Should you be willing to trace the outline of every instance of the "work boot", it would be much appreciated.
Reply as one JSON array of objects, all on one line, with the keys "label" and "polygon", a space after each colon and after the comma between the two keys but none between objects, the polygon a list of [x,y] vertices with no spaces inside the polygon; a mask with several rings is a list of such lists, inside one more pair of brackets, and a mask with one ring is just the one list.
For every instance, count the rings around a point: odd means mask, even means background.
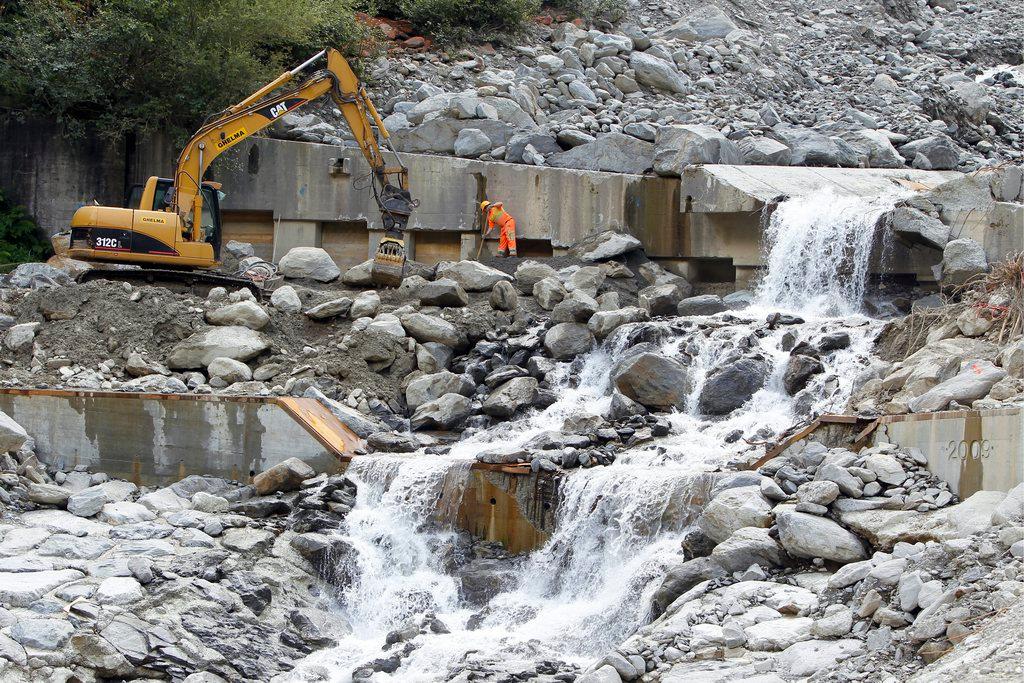
[{"label": "work boot", "polygon": [[515,249],[511,249],[509,253],[509,257],[513,258],[517,258],[517,253]]},{"label": "work boot", "polygon": [[499,249],[495,255],[499,258],[506,258],[508,255],[508,251],[503,249]]}]

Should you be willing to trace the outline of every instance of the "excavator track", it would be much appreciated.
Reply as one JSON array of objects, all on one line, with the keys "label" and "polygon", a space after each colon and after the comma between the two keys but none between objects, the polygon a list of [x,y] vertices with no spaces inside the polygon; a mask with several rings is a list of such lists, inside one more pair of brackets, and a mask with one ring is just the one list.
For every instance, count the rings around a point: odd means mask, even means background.
[{"label": "excavator track", "polygon": [[258,300],[262,299],[266,290],[258,284],[247,279],[200,271],[182,271],[166,269],[105,269],[93,268],[76,277],[76,281],[81,283],[96,280],[105,280],[127,282],[139,286],[160,286],[178,293],[185,293],[205,297],[214,287],[223,287],[231,290],[245,287],[250,290]]}]

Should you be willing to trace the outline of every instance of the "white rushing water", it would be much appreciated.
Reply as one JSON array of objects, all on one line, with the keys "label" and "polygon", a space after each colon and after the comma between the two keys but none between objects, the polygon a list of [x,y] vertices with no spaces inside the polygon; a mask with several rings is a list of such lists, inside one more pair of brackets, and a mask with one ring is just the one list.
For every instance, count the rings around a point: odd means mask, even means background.
[{"label": "white rushing water", "polygon": [[[358,503],[338,532],[358,551],[356,579],[338,598],[338,613],[352,624],[353,633],[334,648],[303,659],[288,680],[350,680],[353,669],[394,652],[382,650],[386,633],[430,612],[452,632],[417,636],[416,648],[393,674],[377,672],[374,681],[445,681],[455,666],[516,671],[545,659],[584,665],[608,651],[648,620],[650,600],[668,566],[679,561],[680,541],[698,509],[694,501],[707,494],[707,472],[736,456],[764,449],[746,442],[770,440],[807,415],[841,408],[867,364],[878,324],[858,314],[877,213],[888,201],[860,203],[827,195],[817,203],[801,200],[782,204],[772,217],[768,270],[755,304],[743,311],[709,317],[647,324],[662,328],[660,351],[671,357],[689,356],[692,387],[684,408],[670,415],[672,435],[619,453],[613,465],[571,471],[561,482],[556,529],[550,541],[519,563],[515,579],[483,609],[460,602],[458,581],[443,570],[454,536],[450,524],[470,462],[484,449],[516,450],[545,431],[559,430],[565,418],[583,413],[604,414],[610,402],[610,372],[627,348],[630,329],[622,329],[577,365],[564,364],[558,371],[558,401],[548,408],[471,435],[454,446],[448,456],[387,456],[356,459],[348,472],[358,485]],[[697,400],[708,373],[739,349],[761,354],[771,367],[767,381],[744,406],[723,418],[711,419],[698,413]],[[851,347],[821,358],[827,371],[814,377],[801,402],[786,394],[781,381],[789,354],[782,347],[787,332],[809,343],[839,329],[850,334]],[[764,317],[781,308],[800,312],[807,322],[767,329]],[[746,438],[726,440],[726,436],[738,431]]]}]

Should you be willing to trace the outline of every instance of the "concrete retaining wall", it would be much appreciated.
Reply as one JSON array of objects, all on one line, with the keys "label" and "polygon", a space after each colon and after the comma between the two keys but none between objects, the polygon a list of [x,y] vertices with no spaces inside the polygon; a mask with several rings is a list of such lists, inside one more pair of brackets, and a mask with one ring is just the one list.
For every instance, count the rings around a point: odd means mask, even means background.
[{"label": "concrete retaining wall", "polygon": [[899,415],[882,417],[872,437],[872,443],[887,442],[906,447],[916,447],[927,457],[929,469],[950,484],[951,489],[963,499],[980,490],[994,490],[1007,491],[1024,481],[1024,410],[1014,408],[976,411],[952,411],[915,415]]},{"label": "concrete retaining wall", "polygon": [[117,394],[63,395],[69,391],[51,394],[0,393],[0,408],[26,429],[36,442],[36,453],[45,463],[65,470],[81,465],[141,484],[168,484],[190,474],[209,474],[241,481],[289,457],[300,457],[320,471],[340,471],[341,463],[279,405],[264,399],[188,396],[154,397],[150,395]]}]

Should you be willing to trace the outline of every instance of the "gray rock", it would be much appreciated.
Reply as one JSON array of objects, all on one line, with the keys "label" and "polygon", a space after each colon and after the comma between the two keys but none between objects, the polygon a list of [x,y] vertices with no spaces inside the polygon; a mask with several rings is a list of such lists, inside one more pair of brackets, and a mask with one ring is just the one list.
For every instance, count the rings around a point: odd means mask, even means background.
[{"label": "gray rock", "polygon": [[779,530],[779,540],[784,549],[792,556],[804,558],[819,558],[844,564],[866,559],[867,555],[862,542],[857,536],[830,519],[795,511],[787,506],[778,506],[774,511]]},{"label": "gray rock", "polygon": [[74,631],[74,627],[67,619],[45,618],[34,618],[30,619],[21,619],[12,626],[10,630],[11,637],[20,644],[25,647],[48,651],[56,650],[66,643]]},{"label": "gray rock", "polygon": [[677,308],[680,301],[692,294],[692,286],[683,279],[681,282],[650,286],[640,290],[638,294],[639,303],[651,317],[660,316],[673,316],[677,314]]},{"label": "gray rock", "polygon": [[658,89],[673,93],[684,94],[690,92],[690,81],[685,75],[679,72],[674,63],[647,53],[639,52],[634,52],[630,55],[629,64],[634,71],[636,79],[639,83]]},{"label": "gray rock", "polygon": [[931,412],[943,410],[953,401],[966,405],[987,395],[994,385],[1007,376],[1007,372],[988,361],[978,360],[976,361],[967,361],[959,374],[938,384],[923,394],[911,400],[908,405],[911,412]]},{"label": "gray rock", "polygon": [[783,378],[783,385],[789,395],[794,396],[804,389],[812,377],[823,372],[824,367],[819,359],[809,356],[798,354],[790,357],[787,363]]},{"label": "gray rock", "polygon": [[622,360],[612,369],[612,381],[615,388],[625,396],[648,408],[665,409],[675,408],[680,409],[684,407],[689,385],[689,378],[686,368],[678,362],[655,353],[641,353]]},{"label": "gray rock", "polygon": [[768,528],[754,527],[744,527],[736,530],[724,541],[716,546],[709,557],[728,573],[741,572],[754,565],[766,568],[781,566],[788,560],[779,543],[770,534]]},{"label": "gray rock", "polygon": [[607,230],[590,234],[573,244],[569,250],[569,255],[587,262],[598,262],[607,260],[642,248],[642,243],[636,237],[616,230]]},{"label": "gray rock", "polygon": [[[479,131],[490,140],[490,149],[506,146],[517,127],[500,120],[480,119],[468,119],[464,120],[445,118],[433,118],[406,129],[397,131],[391,136],[396,149],[401,152],[418,153],[442,153],[453,154],[455,150],[455,143],[461,131],[465,129],[473,129]],[[520,114],[529,118],[520,108]],[[511,99],[506,101],[515,106]]]},{"label": "gray rock", "polygon": [[790,163],[795,166],[821,166],[856,165],[857,159],[849,160],[844,164],[840,163],[844,160],[843,151],[836,138],[831,138],[811,129],[781,123],[774,126],[769,134],[774,139],[786,145],[791,151]]},{"label": "gray rock", "polygon": [[649,320],[649,316],[644,309],[637,307],[625,307],[620,309],[606,311],[600,310],[593,314],[588,321],[588,326],[598,340],[603,340],[618,328],[625,324],[641,322]]},{"label": "gray rock", "polygon": [[68,500],[70,493],[67,489],[61,487],[53,484],[39,483],[33,482],[28,485],[27,496],[28,500],[34,503],[64,507]]},{"label": "gray rock", "polygon": [[706,535],[717,543],[723,542],[739,529],[746,527],[759,527],[766,528],[771,525],[772,504],[761,492],[759,486],[744,486],[723,491],[711,500],[698,517],[697,524]]},{"label": "gray rock", "polygon": [[538,381],[532,377],[516,377],[502,384],[489,395],[482,405],[482,412],[493,417],[504,418],[511,417],[518,410],[532,404],[537,395]]},{"label": "gray rock", "polygon": [[676,314],[680,316],[697,316],[712,315],[728,310],[721,297],[717,295],[701,295],[684,298],[677,305],[676,310]]},{"label": "gray rock", "polygon": [[740,151],[733,142],[724,137],[717,129],[706,125],[681,125],[659,127],[655,143],[654,170],[661,176],[680,176],[685,167],[696,164],[738,164],[743,161]]},{"label": "gray rock", "polygon": [[791,159],[791,152],[785,144],[767,137],[751,137],[740,139],[736,144],[742,157],[742,163],[748,165],[764,165],[789,166]]},{"label": "gray rock", "polygon": [[544,335],[544,347],[551,357],[560,360],[569,360],[579,355],[590,351],[594,343],[594,336],[585,324],[574,323],[560,323],[550,328]]},{"label": "gray rock", "polygon": [[316,475],[316,471],[310,466],[299,458],[291,457],[261,472],[254,477],[253,481],[257,494],[262,496],[281,491],[285,492],[298,489],[304,481]]},{"label": "gray rock", "polygon": [[168,366],[173,369],[187,369],[206,368],[215,358],[224,357],[242,361],[250,360],[269,348],[269,341],[259,333],[246,327],[234,326],[210,328],[196,332],[174,346],[166,359]]},{"label": "gray rock", "polygon": [[12,325],[6,332],[4,338],[4,346],[12,351],[17,352],[26,351],[33,347],[36,334],[41,326],[40,322],[31,322]]},{"label": "gray rock", "polygon": [[701,6],[691,11],[670,26],[659,31],[655,35],[660,38],[667,39],[676,39],[691,42],[701,42],[724,38],[739,27],[732,20],[721,8],[710,4]]},{"label": "gray rock", "polygon": [[924,170],[948,170],[955,169],[960,163],[960,154],[955,145],[946,136],[932,136],[907,143],[899,148],[899,152],[903,157],[913,160],[915,168],[924,168]]},{"label": "gray rock", "polygon": [[457,394],[446,394],[440,398],[420,406],[415,412],[410,421],[411,427],[415,429],[421,429],[425,427],[435,427],[441,429],[451,429],[459,425],[472,414],[471,403],[470,399]]},{"label": "gray rock", "polygon": [[492,144],[490,138],[480,130],[475,128],[464,128],[458,132],[453,145],[453,150],[456,156],[467,158],[476,158],[488,152],[492,149]]},{"label": "gray rock", "polygon": [[512,276],[494,268],[485,265],[477,261],[463,260],[464,261],[443,263],[438,266],[437,277],[450,279],[462,286],[466,292],[483,292],[488,291],[500,280],[512,281]]},{"label": "gray rock", "polygon": [[223,306],[212,311],[207,312],[206,319],[211,325],[232,326],[240,326],[259,331],[269,323],[270,317],[260,305],[250,300],[243,300]]},{"label": "gray rock", "polygon": [[[448,307],[463,307],[469,304],[469,297],[461,285],[454,280],[447,278],[441,278],[432,282],[427,282],[418,287],[417,294],[421,304],[433,306]],[[499,284],[506,281],[499,281],[495,286]]]},{"label": "gray rock", "polygon": [[65,584],[81,579],[84,575],[81,571],[70,570],[49,570],[26,572],[0,572],[0,602],[6,605],[14,607],[25,607],[38,600],[51,591]]},{"label": "gray rock", "polygon": [[470,377],[443,370],[436,373],[423,375],[411,381],[405,391],[407,405],[413,410],[424,404],[437,399],[446,394],[453,393],[469,396],[473,394],[475,387]]},{"label": "gray rock", "polygon": [[32,289],[73,285],[74,281],[67,273],[60,269],[45,263],[21,263],[13,270],[7,278],[7,286],[15,288]]},{"label": "gray rock", "polygon": [[435,342],[440,343],[457,350],[465,348],[468,343],[466,336],[453,324],[439,317],[418,313],[410,313],[401,316],[400,320],[408,335],[420,343]]},{"label": "gray rock", "polygon": [[840,491],[839,487],[835,482],[823,480],[817,480],[804,483],[799,486],[796,493],[797,501],[804,503],[809,503],[824,506],[828,506],[838,498]]},{"label": "gray rock", "polygon": [[68,499],[67,504],[67,511],[79,517],[91,517],[99,513],[105,504],[111,502],[105,490],[101,485],[89,487],[71,495]]},{"label": "gray rock", "polygon": [[937,219],[930,216],[913,207],[898,207],[890,212],[886,217],[886,223],[890,230],[911,244],[919,244],[943,250],[949,240],[950,228]]},{"label": "gray rock", "polygon": [[850,135],[846,138],[854,148],[866,158],[867,166],[871,168],[900,168],[904,167],[905,159],[897,152],[885,131],[875,130],[860,130]]},{"label": "gray rock", "polygon": [[342,297],[318,304],[304,311],[304,314],[311,319],[320,321],[348,315],[352,309],[353,301],[350,297]]},{"label": "gray rock", "polygon": [[296,313],[300,311],[302,307],[301,301],[295,289],[289,285],[283,285],[274,290],[270,299],[271,304],[275,309],[285,313]]},{"label": "gray rock", "polygon": [[554,268],[547,264],[531,260],[526,260],[518,265],[514,275],[514,283],[519,292],[526,295],[533,295],[535,284],[547,278],[553,278],[557,281],[557,274]]},{"label": "gray rock", "polygon": [[323,282],[327,282],[337,279],[342,273],[328,253],[324,249],[316,247],[293,247],[281,259],[278,265],[280,274],[287,278],[307,278]]},{"label": "gray rock", "polygon": [[24,428],[8,415],[4,412],[0,410],[0,453],[14,451],[18,451],[28,439],[28,435]]},{"label": "gray rock", "polygon": [[537,152],[545,156],[561,152],[562,150],[555,138],[546,134],[530,131],[523,131],[513,134],[506,146],[504,160],[511,163],[524,163],[524,150],[528,145],[533,147]]},{"label": "gray rock", "polygon": [[942,271],[941,281],[944,286],[954,286],[961,285],[971,279],[988,271],[987,257],[983,247],[973,239],[967,238],[960,238],[948,241],[943,249]]},{"label": "gray rock", "polygon": [[742,406],[763,386],[767,378],[767,364],[759,358],[742,358],[734,362],[713,371],[706,379],[698,400],[698,408],[701,413],[708,415],[725,415]]},{"label": "gray rock", "polygon": [[219,386],[229,385],[238,382],[245,382],[252,379],[252,370],[244,363],[228,358],[216,358],[207,366],[207,373],[211,380],[218,379],[225,383]]},{"label": "gray rock", "polygon": [[654,148],[652,144],[621,133],[608,133],[599,137],[594,142],[580,145],[564,152],[553,154],[546,159],[547,164],[553,167],[630,174],[644,174],[653,164]]},{"label": "gray rock", "polygon": [[1016,486],[1008,492],[1006,496],[994,509],[991,520],[993,525],[1007,525],[1011,524],[1024,525],[1024,482]]}]

